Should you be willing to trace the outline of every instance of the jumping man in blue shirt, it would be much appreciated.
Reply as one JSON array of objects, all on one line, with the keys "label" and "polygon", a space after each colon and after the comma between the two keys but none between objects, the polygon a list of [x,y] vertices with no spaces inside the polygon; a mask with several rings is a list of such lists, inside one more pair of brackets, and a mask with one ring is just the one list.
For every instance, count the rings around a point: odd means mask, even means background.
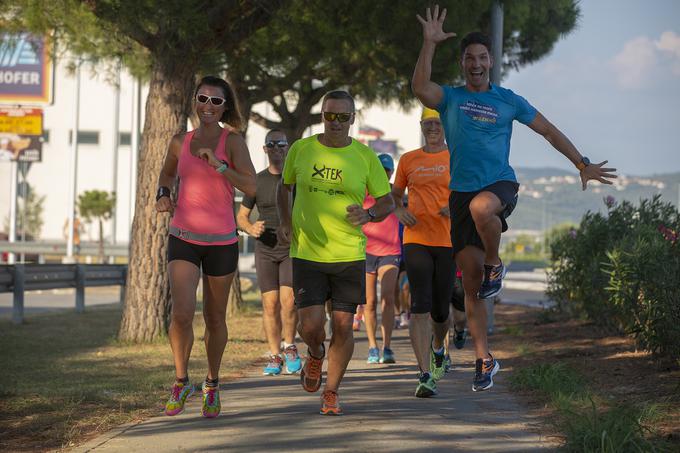
[{"label": "jumping man in blue shirt", "polygon": [[453,251],[458,268],[462,270],[466,309],[470,331],[474,339],[476,358],[476,370],[473,382],[473,391],[487,390],[493,386],[493,377],[501,367],[489,352],[487,340],[486,307],[480,300],[496,296],[500,291],[506,270],[498,254],[501,233],[507,229],[506,219],[515,207],[519,185],[509,162],[510,141],[513,119],[523,123],[542,136],[558,151],[571,161],[579,171],[583,190],[590,179],[609,185],[616,169],[603,167],[607,162],[593,163],[581,154],[565,135],[522,97],[504,88],[489,83],[489,72],[494,63],[491,56],[490,39],[482,33],[472,32],[461,40],[461,66],[466,85],[459,87],[441,86],[431,81],[431,67],[436,45],[456,35],[442,31],[447,10],[435,6],[433,13],[428,7],[425,17],[417,16],[423,28],[423,43],[412,79],[412,91],[424,105],[439,111],[450,153],[451,193],[449,200]]}]

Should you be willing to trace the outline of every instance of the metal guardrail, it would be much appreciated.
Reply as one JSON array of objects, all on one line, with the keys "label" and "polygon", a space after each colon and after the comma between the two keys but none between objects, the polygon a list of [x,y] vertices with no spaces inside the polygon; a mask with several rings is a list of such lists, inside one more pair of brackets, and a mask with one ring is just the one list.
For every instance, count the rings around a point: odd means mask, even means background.
[{"label": "metal guardrail", "polygon": [[[18,242],[0,241],[0,252],[5,252],[18,254],[22,253],[29,254],[43,254],[66,255],[66,243],[63,241],[36,241]],[[129,245],[127,243],[114,245],[108,244],[104,244],[104,256],[128,256],[129,249]],[[87,255],[96,256],[99,252],[98,243],[88,242],[80,245],[79,255]]]},{"label": "metal guardrail", "polygon": [[13,292],[13,306],[12,321],[16,324],[22,323],[24,318],[24,292],[32,290],[71,288],[76,288],[75,308],[77,313],[83,313],[85,305],[85,287],[106,286],[120,286],[120,298],[121,304],[124,297],[127,273],[127,265],[87,264],[17,264],[13,265],[0,265],[0,292]]}]

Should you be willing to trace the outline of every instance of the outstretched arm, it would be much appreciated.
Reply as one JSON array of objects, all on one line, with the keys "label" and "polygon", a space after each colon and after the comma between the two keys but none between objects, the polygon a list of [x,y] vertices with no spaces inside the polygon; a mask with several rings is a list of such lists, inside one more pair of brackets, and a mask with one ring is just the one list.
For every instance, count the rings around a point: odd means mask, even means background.
[{"label": "outstretched arm", "polygon": [[[554,148],[565,156],[576,166],[578,166],[583,157],[570,140],[555,126],[551,123],[538,111],[536,117],[528,126],[533,130],[544,137]],[[617,177],[615,168],[602,168],[609,161],[604,161],[600,163],[593,163],[580,170],[580,176],[582,183],[582,189],[586,190],[588,180],[596,180],[604,184],[613,184],[610,180]]]},{"label": "outstretched arm", "polygon": [[425,106],[433,109],[440,103],[443,97],[443,91],[441,86],[431,81],[431,68],[435,50],[437,44],[451,37],[456,36],[456,33],[445,33],[443,30],[443,23],[446,16],[447,10],[443,9],[440,16],[439,11],[439,6],[435,5],[433,15],[429,7],[426,10],[425,20],[420,15],[416,15],[418,20],[422,25],[423,29],[423,44],[417,61],[412,80],[412,90],[415,95],[421,102]]}]

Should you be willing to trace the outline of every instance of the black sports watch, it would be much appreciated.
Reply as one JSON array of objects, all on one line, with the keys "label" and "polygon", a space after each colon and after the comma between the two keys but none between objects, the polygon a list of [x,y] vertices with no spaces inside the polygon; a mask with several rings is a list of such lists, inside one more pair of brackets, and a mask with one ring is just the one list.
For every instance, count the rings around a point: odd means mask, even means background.
[{"label": "black sports watch", "polygon": [[591,163],[588,157],[583,156],[580,162],[576,165],[578,170],[581,171],[583,171],[587,166],[591,164]]},{"label": "black sports watch", "polygon": [[372,222],[375,220],[376,216],[375,211],[374,213],[373,207],[367,209],[367,213],[369,217],[369,221]]},{"label": "black sports watch", "polygon": [[156,201],[163,197],[170,197],[171,193],[170,189],[168,187],[164,186],[159,186],[158,189],[156,196]]}]

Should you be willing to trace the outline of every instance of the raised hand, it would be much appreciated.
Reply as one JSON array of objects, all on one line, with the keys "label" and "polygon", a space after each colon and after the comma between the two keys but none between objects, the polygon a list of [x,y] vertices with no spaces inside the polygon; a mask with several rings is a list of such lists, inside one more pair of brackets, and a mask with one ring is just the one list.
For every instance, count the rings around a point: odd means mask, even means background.
[{"label": "raised hand", "polygon": [[456,36],[456,33],[443,31],[443,25],[447,12],[445,7],[440,14],[439,9],[439,5],[435,5],[434,10],[434,15],[429,7],[426,9],[425,20],[419,15],[416,16],[418,20],[423,26],[423,35],[424,41],[429,41],[437,44],[449,38]]},{"label": "raised hand", "polygon": [[604,161],[598,164],[592,163],[588,165],[580,172],[580,176],[582,184],[582,190],[586,190],[588,180],[596,180],[604,184],[610,185],[613,183],[609,179],[617,178],[617,175],[615,174],[616,168],[601,168],[609,161]]}]

